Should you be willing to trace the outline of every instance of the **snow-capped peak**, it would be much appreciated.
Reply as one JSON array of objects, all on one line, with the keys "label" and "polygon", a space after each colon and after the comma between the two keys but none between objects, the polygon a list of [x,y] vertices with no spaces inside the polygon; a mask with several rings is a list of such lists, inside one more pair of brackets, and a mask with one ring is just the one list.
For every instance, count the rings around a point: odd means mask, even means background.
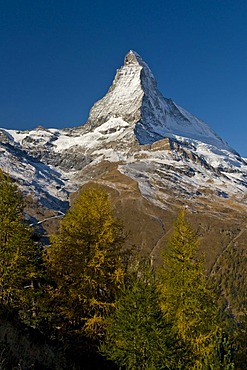
[{"label": "snow-capped peak", "polygon": [[233,151],[224,140],[223,140],[208,127],[205,123],[186,111],[171,100],[164,97],[158,90],[156,81],[149,67],[143,60],[139,54],[134,51],[130,50],[125,57],[123,66],[117,72],[113,82],[108,92],[102,99],[95,103],[90,112],[88,123],[93,129],[112,118],[120,118],[132,125],[137,139],[140,144],[150,144],[165,137],[177,139],[180,137],[185,139],[200,141],[229,151]]}]

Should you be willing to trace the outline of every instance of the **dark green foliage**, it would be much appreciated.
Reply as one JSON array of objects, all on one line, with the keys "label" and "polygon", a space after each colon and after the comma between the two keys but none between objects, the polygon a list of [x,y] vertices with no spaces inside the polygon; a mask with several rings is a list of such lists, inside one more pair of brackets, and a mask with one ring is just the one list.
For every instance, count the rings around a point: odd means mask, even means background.
[{"label": "dark green foliage", "polygon": [[118,365],[128,369],[138,370],[145,369],[154,370],[171,368],[173,361],[174,342],[171,337],[169,325],[165,325],[159,303],[159,295],[153,273],[149,268],[142,269],[138,266],[139,273],[132,277],[132,282],[130,288],[125,288],[116,304],[116,308],[113,314],[107,320],[107,327],[106,338],[100,349],[103,354]]}]

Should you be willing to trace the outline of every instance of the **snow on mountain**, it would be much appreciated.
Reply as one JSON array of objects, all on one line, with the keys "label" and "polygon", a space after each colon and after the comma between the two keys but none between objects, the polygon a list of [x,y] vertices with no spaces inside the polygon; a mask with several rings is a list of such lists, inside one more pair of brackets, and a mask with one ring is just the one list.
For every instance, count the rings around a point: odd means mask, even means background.
[{"label": "snow on mountain", "polygon": [[218,196],[228,198],[232,193],[242,199],[246,192],[247,165],[245,161],[203,122],[186,111],[171,100],[164,98],[158,90],[154,77],[148,66],[136,52],[131,51],[125,56],[124,65],[117,72],[112,85],[107,94],[92,107],[86,125],[68,129],[47,129],[40,127],[30,131],[21,131],[1,129],[0,134],[0,167],[17,180],[26,193],[35,194],[45,206],[61,208],[67,199],[68,195],[89,179],[88,173],[93,173],[93,168],[102,161],[116,162],[120,172],[136,180],[144,196],[155,199],[161,190],[163,199],[165,195],[164,189],[172,189],[178,194],[189,197],[198,196],[207,188]]},{"label": "snow on mountain", "polygon": [[92,127],[106,121],[111,117],[122,117],[125,121],[135,125],[135,133],[140,144],[148,144],[156,141],[164,137],[174,138],[176,135],[197,140],[214,145],[222,149],[233,150],[203,122],[198,119],[169,99],[164,98],[157,88],[157,84],[153,75],[149,67],[136,52],[131,51],[125,56],[124,66],[117,71],[114,81],[107,94],[92,107],[88,121]]},{"label": "snow on mountain", "polygon": [[48,208],[65,210],[68,199],[68,192],[71,187],[68,183],[66,174],[62,171],[55,168],[44,163],[37,157],[33,156],[26,150],[22,147],[23,142],[27,141],[31,142],[35,146],[39,145],[42,147],[44,143],[46,143],[51,136],[47,131],[45,135],[38,130],[27,131],[1,130],[0,133],[0,168],[6,172],[18,183],[20,188],[25,195],[31,195],[35,201],[39,201],[43,205]]}]

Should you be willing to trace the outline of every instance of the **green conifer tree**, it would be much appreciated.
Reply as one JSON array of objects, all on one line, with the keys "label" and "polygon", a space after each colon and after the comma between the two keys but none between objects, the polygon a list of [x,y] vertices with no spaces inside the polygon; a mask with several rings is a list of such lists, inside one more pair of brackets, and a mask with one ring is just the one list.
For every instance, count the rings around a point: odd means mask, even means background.
[{"label": "green conifer tree", "polygon": [[175,343],[170,334],[170,326],[165,324],[160,307],[159,296],[153,271],[145,266],[138,265],[138,272],[133,275],[129,287],[122,290],[120,297],[116,304],[116,308],[112,314],[107,320],[107,327],[105,340],[101,345],[100,350],[102,354],[122,368],[132,370],[146,370],[175,369],[177,364],[174,360],[174,349]]},{"label": "green conifer tree", "polygon": [[124,240],[123,228],[114,216],[107,193],[99,187],[89,187],[81,192],[77,200],[61,222],[59,233],[51,238],[52,243],[46,252],[46,265],[51,278],[55,284],[52,290],[52,297],[57,310],[56,319],[61,331],[75,331],[83,333],[93,338],[101,336],[104,331],[104,319],[113,308],[116,294],[123,282],[125,271],[122,247]]}]

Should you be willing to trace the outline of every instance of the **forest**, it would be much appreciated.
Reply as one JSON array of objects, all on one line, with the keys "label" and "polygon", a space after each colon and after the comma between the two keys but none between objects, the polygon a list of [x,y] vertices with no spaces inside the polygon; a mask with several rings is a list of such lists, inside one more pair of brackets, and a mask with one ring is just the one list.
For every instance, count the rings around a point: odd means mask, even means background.
[{"label": "forest", "polygon": [[[25,201],[16,184],[4,173],[0,172],[0,369],[6,370],[15,369],[55,370],[64,369],[110,369],[157,370],[161,369],[224,370],[239,370],[247,368],[247,333],[246,288],[240,284],[239,294],[235,292],[232,297],[239,304],[237,313],[232,311],[230,303],[222,292],[222,285],[226,284],[225,274],[230,285],[234,273],[225,268],[217,275],[207,276],[203,254],[199,253],[199,237],[185,217],[187,210],[182,209],[177,216],[170,238],[162,253],[162,263],[156,267],[147,256],[140,256],[134,246],[128,246],[128,236],[121,221],[115,216],[108,193],[97,185],[84,188],[59,224],[59,230],[51,236],[49,245],[42,245],[37,234],[24,218]],[[230,251],[228,258],[234,260],[242,257]]]}]

